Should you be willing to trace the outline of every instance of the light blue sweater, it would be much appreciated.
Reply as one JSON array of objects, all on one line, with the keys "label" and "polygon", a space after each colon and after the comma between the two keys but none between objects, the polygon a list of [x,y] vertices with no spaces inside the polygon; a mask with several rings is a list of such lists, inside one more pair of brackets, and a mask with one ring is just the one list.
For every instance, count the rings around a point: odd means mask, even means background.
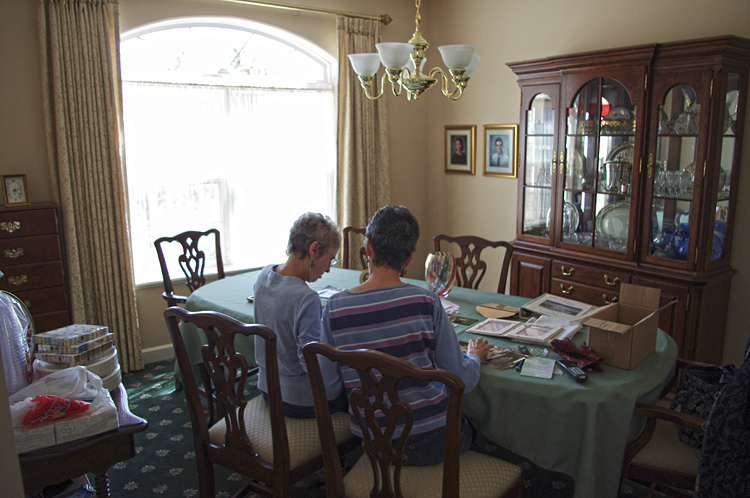
[{"label": "light blue sweater", "polygon": [[[299,278],[280,275],[274,272],[275,264],[264,267],[259,275],[254,287],[254,317],[256,323],[266,325],[277,334],[277,352],[282,398],[285,403],[301,406],[313,406],[313,401],[310,383],[301,349],[308,342],[321,340],[322,330],[321,320],[322,308],[321,301],[318,294]],[[329,401],[337,397],[343,388],[338,366],[321,357],[320,363]],[[267,394],[267,387],[264,340],[255,338],[255,358],[260,370],[258,380],[258,389]]]}]

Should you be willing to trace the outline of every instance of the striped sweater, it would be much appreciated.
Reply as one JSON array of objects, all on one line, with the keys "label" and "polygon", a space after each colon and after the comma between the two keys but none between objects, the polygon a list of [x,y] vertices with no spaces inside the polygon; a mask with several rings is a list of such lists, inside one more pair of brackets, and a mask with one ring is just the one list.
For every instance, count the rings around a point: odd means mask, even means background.
[{"label": "striped sweater", "polygon": [[[461,351],[452,325],[435,293],[410,284],[355,293],[348,291],[340,292],[329,299],[323,313],[323,341],[345,349],[375,349],[406,360],[419,367],[445,368],[457,374],[465,383],[467,393],[478,384],[480,359],[474,355],[466,355]],[[415,421],[410,434],[414,435],[444,427],[447,405],[447,389],[438,382],[422,383],[407,380],[400,384],[400,398],[412,405]],[[344,385],[348,392],[360,385],[358,373],[342,365],[341,370]],[[352,432],[362,438],[361,430],[352,415],[351,420]],[[400,426],[394,435],[395,440],[403,430]]]}]

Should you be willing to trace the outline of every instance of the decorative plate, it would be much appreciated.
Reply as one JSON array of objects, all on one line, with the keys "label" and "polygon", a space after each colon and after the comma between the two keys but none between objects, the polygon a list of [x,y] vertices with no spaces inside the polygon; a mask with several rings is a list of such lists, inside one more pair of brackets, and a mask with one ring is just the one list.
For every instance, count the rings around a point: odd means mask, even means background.
[{"label": "decorative plate", "polygon": [[597,232],[604,234],[617,239],[626,239],[629,225],[630,202],[628,199],[605,205],[597,214],[596,221],[596,226]]},{"label": "decorative plate", "polygon": [[605,119],[612,120],[628,120],[632,118],[632,114],[627,108],[623,107],[615,107],[606,115]]},{"label": "decorative plate", "polygon": [[634,143],[630,142],[624,142],[619,145],[613,149],[607,157],[606,162],[626,162],[632,164],[633,162],[634,147]]}]

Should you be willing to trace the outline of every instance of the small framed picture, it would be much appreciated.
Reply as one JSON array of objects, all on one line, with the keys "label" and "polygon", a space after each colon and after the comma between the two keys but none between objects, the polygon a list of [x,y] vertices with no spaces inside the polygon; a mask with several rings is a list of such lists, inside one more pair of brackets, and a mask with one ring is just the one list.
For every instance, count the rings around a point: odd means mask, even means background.
[{"label": "small framed picture", "polygon": [[514,124],[508,125],[484,125],[484,162],[483,175],[513,178],[517,178],[517,163],[518,159],[517,148],[518,125]]},{"label": "small framed picture", "polygon": [[476,126],[445,126],[445,171],[449,173],[460,173],[473,175],[475,171],[475,134]]},{"label": "small framed picture", "polygon": [[4,175],[0,176],[0,183],[2,183],[2,187],[5,206],[9,206],[26,205],[30,204],[30,200],[28,192],[27,179],[26,174],[16,174],[12,175]]}]

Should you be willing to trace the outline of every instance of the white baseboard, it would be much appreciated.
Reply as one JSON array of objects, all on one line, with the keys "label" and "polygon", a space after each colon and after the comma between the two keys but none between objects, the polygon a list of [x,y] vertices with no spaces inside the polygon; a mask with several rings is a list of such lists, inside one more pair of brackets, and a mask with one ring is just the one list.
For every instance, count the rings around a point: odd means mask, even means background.
[{"label": "white baseboard", "polygon": [[157,362],[171,360],[175,358],[173,346],[170,344],[148,348],[142,350],[142,355],[144,364],[149,364]]}]

